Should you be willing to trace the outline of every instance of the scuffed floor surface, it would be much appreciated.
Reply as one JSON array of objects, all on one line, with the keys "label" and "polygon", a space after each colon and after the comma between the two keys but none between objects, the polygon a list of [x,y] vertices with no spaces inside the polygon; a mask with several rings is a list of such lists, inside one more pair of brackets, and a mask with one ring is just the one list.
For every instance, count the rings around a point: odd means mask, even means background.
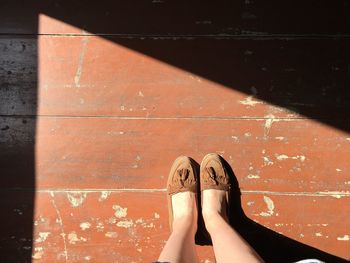
[{"label": "scuffed floor surface", "polygon": [[[152,19],[173,10],[161,1],[149,1],[149,23],[130,24],[130,31],[108,27],[113,21],[120,26],[118,15],[103,15],[104,18],[94,19],[99,27],[85,21],[84,11],[73,19],[68,11],[60,15],[61,2],[51,6],[34,5],[39,11],[30,18],[16,20],[15,10],[8,4],[3,8],[0,44],[0,86],[0,128],[2,189],[0,202],[3,209],[1,246],[5,262],[148,262],[156,260],[168,237],[169,231],[166,201],[166,180],[172,162],[179,155],[189,155],[199,162],[206,153],[215,152],[223,156],[234,171],[241,193],[236,199],[237,224],[244,226],[243,233],[268,262],[282,262],[281,258],[295,259],[304,255],[321,256],[337,263],[350,259],[350,168],[349,163],[350,149],[349,92],[344,88],[348,86],[349,39],[281,37],[281,32],[270,23],[257,23],[250,15],[251,22],[233,22],[227,36],[214,23],[226,23],[218,19],[182,17],[185,35],[181,35],[172,22],[156,23]],[[211,246],[198,246],[200,262],[215,262]],[[306,32],[284,26],[285,34],[305,34],[321,32],[315,23],[314,28]],[[250,35],[241,31],[242,37],[231,28],[235,26],[251,29]],[[329,35],[348,32],[338,25],[337,31],[327,28]],[[259,30],[276,37],[258,38],[254,31]],[[278,250],[274,259],[269,244]]]}]

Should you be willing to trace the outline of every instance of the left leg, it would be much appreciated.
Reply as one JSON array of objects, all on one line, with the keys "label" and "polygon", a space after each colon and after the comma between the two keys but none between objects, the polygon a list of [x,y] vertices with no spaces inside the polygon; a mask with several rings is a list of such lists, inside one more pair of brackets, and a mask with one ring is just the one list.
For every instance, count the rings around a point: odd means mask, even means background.
[{"label": "left leg", "polygon": [[172,232],[168,240],[159,257],[158,262],[198,262],[198,259],[195,248],[195,235],[197,228],[197,216],[196,197],[194,193],[190,192],[183,192],[172,195],[173,218]]}]

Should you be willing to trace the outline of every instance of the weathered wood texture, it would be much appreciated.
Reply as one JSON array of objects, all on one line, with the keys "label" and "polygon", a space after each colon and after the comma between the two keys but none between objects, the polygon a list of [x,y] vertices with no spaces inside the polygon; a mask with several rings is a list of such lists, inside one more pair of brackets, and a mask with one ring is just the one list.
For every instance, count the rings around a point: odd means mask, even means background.
[{"label": "weathered wood texture", "polygon": [[[82,1],[16,1],[6,0],[1,3],[0,15],[3,21],[0,25],[0,32],[5,33],[56,33],[80,33],[84,30],[94,33],[109,34],[134,34],[143,35],[147,34],[174,35],[210,35],[214,34],[225,35],[298,34],[318,34],[322,35],[335,34],[349,34],[350,30],[348,16],[350,8],[349,2],[341,0],[309,1],[296,0],[287,2],[275,0],[269,1],[258,0],[254,1],[247,0],[235,1],[226,0],[222,1],[175,1],[141,0],[133,2],[102,0],[98,3]],[[39,22],[41,28],[37,28],[37,14],[52,17]]]},{"label": "weathered wood texture", "polygon": [[[264,117],[270,114],[280,117],[297,117],[304,116],[317,119],[330,123],[347,118],[350,107],[349,75],[348,70],[350,53],[348,48],[350,41],[320,40],[317,45],[311,40],[234,40],[206,39],[178,40],[102,39],[98,37],[61,37],[41,36],[39,40],[39,77],[37,90],[31,88],[36,80],[34,67],[36,52],[35,40],[23,38],[16,39],[8,38],[0,39],[5,59],[1,63],[3,86],[0,95],[0,114],[24,114],[83,116],[103,116],[184,117]],[[338,121],[336,125],[348,130],[350,127]],[[38,99],[38,110],[35,106]]]},{"label": "weathered wood texture", "polygon": [[[90,118],[74,117],[61,118],[57,117],[42,117],[37,120],[36,157],[36,187],[40,189],[65,188],[144,188],[165,188],[167,175],[172,162],[179,155],[184,154],[192,156],[200,163],[202,157],[208,152],[220,152],[231,165],[239,181],[241,188],[247,190],[257,190],[301,192],[329,192],[348,193],[350,181],[348,159],[350,152],[350,138],[348,134],[310,120],[290,120],[270,119],[244,120],[170,119],[125,119],[105,117]],[[31,130],[33,119],[6,118],[5,124],[9,129],[2,132],[2,138],[9,150],[1,153],[3,161],[12,150],[25,149],[33,145]],[[25,176],[26,164],[19,164],[11,172],[11,176],[2,179],[2,185],[8,187],[29,187]],[[4,172],[8,169],[3,165]]]},{"label": "weathered wood texture", "polygon": [[[35,203],[40,209],[35,209],[34,222],[35,229],[33,239],[33,259],[46,262],[150,262],[157,257],[167,238],[169,229],[165,193],[100,191],[53,191],[36,193]],[[295,241],[283,248],[285,255],[279,255],[274,252],[277,258],[290,257],[288,250],[293,250],[295,244],[314,244],[317,249],[344,257],[348,257],[348,231],[350,226],[347,218],[350,211],[342,206],[343,202],[349,202],[349,197],[338,198],[328,197],[293,195],[289,196],[266,194],[246,194],[242,196],[242,206],[248,218],[271,229],[263,234],[255,233],[257,240],[261,243],[270,238],[270,245],[276,249],[278,237],[269,236],[267,232],[275,231]],[[27,211],[23,207],[24,193],[18,193],[22,200],[17,203],[12,202],[12,206],[6,205],[10,201],[2,199],[1,204],[14,211],[11,220],[4,222],[7,229],[12,229],[17,222],[17,218],[25,216]],[[26,253],[31,245],[29,240],[22,238],[20,234],[11,232],[1,237],[11,243],[17,242],[17,253]],[[203,262],[213,262],[213,252],[207,247],[199,247],[199,255]],[[261,247],[263,254],[266,248]]]},{"label": "weathered wood texture", "polygon": [[[180,154],[190,155],[198,161],[208,152],[217,152],[224,156],[235,172],[242,193],[241,200],[237,197],[235,225],[254,246],[267,262],[281,262],[318,256],[330,263],[349,259],[349,219],[350,173],[348,161],[350,153],[349,39],[350,30],[348,16],[350,6],[347,1],[290,2],[272,1],[233,1],[222,3],[171,3],[167,1],[140,1],[136,4],[117,1],[99,1],[99,5],[85,1],[24,1],[18,5],[19,1],[2,1],[0,8],[0,202],[2,211],[0,248],[3,262],[144,262],[156,259],[168,236],[167,209],[165,199],[165,182],[172,161]],[[212,262],[214,258],[210,247],[199,247],[202,262]]]}]

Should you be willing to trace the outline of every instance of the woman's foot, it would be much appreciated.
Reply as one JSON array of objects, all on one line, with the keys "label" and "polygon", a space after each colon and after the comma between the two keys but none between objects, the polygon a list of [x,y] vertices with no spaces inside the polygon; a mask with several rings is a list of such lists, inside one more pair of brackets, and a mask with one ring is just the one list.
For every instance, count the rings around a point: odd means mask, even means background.
[{"label": "woman's foot", "polygon": [[174,162],[169,173],[167,189],[168,193],[168,200],[169,212],[170,226],[173,230],[179,227],[183,230],[185,229],[195,233],[197,229],[197,202],[198,180],[198,173],[196,163],[191,158],[184,156],[179,156]]},{"label": "woman's foot", "polygon": [[200,179],[202,198],[202,212],[205,225],[208,231],[215,230],[215,227],[218,222],[223,219],[228,223],[228,204],[230,187],[230,182],[229,177],[224,167],[222,159],[219,155],[215,154],[207,154],[203,159],[200,169]]}]

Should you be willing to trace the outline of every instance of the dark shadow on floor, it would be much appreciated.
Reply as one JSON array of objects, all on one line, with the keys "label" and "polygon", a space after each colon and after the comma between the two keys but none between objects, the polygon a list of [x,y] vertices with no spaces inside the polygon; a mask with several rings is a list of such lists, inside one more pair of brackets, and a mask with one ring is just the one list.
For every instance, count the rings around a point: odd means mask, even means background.
[{"label": "dark shadow on floor", "polygon": [[37,59],[38,47],[36,35],[16,35],[6,34],[3,28],[12,26],[5,18],[5,12],[16,20],[16,26],[29,28],[37,33],[37,13],[24,3],[18,8],[13,7],[8,9],[6,1],[1,1],[0,6],[0,133],[0,205],[1,209],[0,232],[0,262],[32,262],[33,221],[35,182],[35,141],[37,101],[37,76],[38,70]]},{"label": "dark shadow on floor", "polygon": [[[230,223],[233,228],[238,231],[243,238],[250,244],[267,263],[274,263],[295,262],[306,259],[317,259],[324,262],[331,263],[346,263],[348,261],[297,241],[280,234],[261,225],[248,218],[243,211],[241,203],[241,194],[237,179],[231,167],[226,160],[222,159],[224,162],[226,170],[229,173],[232,184],[232,190],[230,198],[231,207],[230,214]],[[208,231],[197,232],[196,243],[200,245],[212,245]],[[205,229],[203,219],[201,215],[199,217],[199,229]]]}]

